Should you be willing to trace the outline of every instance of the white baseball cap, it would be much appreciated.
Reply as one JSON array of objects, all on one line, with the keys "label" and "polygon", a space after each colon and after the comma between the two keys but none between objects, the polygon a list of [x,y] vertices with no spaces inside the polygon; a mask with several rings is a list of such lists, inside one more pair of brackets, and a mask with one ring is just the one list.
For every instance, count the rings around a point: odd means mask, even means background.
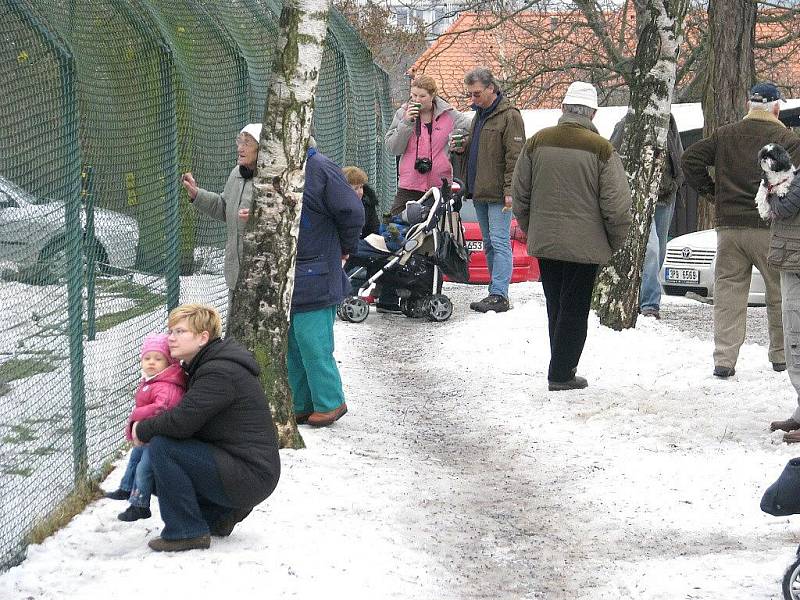
[{"label": "white baseball cap", "polygon": [[594,86],[588,82],[576,81],[570,84],[564,97],[562,104],[577,105],[581,105],[596,109],[598,108],[597,92]]},{"label": "white baseball cap", "polygon": [[262,123],[250,123],[241,129],[240,134],[246,133],[252,137],[256,142],[260,142],[260,138],[262,127]]}]

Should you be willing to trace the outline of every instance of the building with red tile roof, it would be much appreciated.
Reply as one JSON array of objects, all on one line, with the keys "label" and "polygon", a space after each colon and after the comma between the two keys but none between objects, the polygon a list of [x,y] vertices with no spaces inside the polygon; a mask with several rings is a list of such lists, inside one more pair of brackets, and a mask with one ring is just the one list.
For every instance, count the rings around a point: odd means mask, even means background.
[{"label": "building with red tile roof", "polygon": [[[604,47],[588,26],[584,15],[578,11],[552,12],[527,11],[516,14],[497,27],[497,15],[489,13],[463,13],[414,63],[412,71],[429,74],[439,83],[441,96],[461,110],[469,109],[469,101],[464,95],[463,75],[475,66],[486,66],[502,81],[507,83],[505,91],[518,108],[553,108],[559,106],[568,85],[575,80],[591,81],[598,88],[601,105],[627,104],[627,88],[619,75],[608,70],[607,64],[617,64],[624,68],[630,64],[636,45],[635,16],[629,11],[626,19],[621,11],[603,15],[615,44]],[[758,79],[774,81],[783,88],[788,97],[800,94],[800,63],[797,59],[800,43],[796,37],[800,29],[800,15],[790,22],[758,22],[756,34],[756,41],[779,40],[787,42],[776,49],[756,49],[756,68]],[[704,26],[705,13],[698,13],[698,17],[687,21],[687,40],[699,39],[699,32],[691,27]],[[687,85],[695,74],[690,70],[679,83],[679,87]]]}]

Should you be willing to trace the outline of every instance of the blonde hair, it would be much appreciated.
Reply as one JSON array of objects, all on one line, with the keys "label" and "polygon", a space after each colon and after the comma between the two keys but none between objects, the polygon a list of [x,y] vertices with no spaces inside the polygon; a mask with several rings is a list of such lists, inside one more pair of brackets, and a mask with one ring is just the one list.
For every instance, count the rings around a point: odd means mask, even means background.
[{"label": "blonde hair", "polygon": [[342,170],[348,182],[352,186],[365,185],[368,181],[368,177],[365,171],[355,166],[345,166]]},{"label": "blonde hair", "polygon": [[415,87],[423,89],[427,91],[432,97],[436,96],[438,89],[437,85],[434,79],[428,75],[422,74],[415,77],[411,83],[411,87]]},{"label": "blonde hair", "polygon": [[211,306],[197,303],[189,303],[177,307],[170,312],[168,319],[168,326],[170,329],[179,322],[185,319],[190,330],[195,334],[199,334],[205,331],[209,332],[209,339],[214,339],[221,336],[221,320],[219,314],[216,309]]}]

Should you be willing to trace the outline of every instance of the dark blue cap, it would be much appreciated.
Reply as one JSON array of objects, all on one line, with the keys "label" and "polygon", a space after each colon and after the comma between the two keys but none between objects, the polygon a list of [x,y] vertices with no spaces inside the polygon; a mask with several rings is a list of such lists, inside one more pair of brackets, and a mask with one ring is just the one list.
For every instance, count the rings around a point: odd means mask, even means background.
[{"label": "dark blue cap", "polygon": [[767,103],[774,102],[778,100],[784,100],[782,95],[777,86],[772,83],[767,82],[763,82],[757,84],[750,89],[750,101],[756,103]]}]

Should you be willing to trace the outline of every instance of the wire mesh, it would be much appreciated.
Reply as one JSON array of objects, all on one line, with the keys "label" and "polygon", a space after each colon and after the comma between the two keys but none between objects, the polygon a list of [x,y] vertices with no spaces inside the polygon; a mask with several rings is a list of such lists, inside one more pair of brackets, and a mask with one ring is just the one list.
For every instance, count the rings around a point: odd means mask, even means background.
[{"label": "wire mesh", "polygon": [[[91,0],[0,0],[0,76],[5,83],[0,105],[0,359],[0,570],[22,560],[28,533],[86,478],[96,476],[123,445],[122,432],[139,376],[139,349],[144,335],[164,329],[168,309],[180,302],[202,301],[226,310],[228,294],[222,271],[225,225],[200,215],[189,205],[179,174],[191,170],[201,187],[220,193],[236,158],[235,136],[245,124],[263,119],[281,5],[271,0]],[[369,52],[340,15],[332,13],[315,102],[314,128],[321,150],[342,164],[360,164],[383,193],[394,185],[394,163],[384,164],[379,139],[391,116],[385,78],[373,65]]]}]

